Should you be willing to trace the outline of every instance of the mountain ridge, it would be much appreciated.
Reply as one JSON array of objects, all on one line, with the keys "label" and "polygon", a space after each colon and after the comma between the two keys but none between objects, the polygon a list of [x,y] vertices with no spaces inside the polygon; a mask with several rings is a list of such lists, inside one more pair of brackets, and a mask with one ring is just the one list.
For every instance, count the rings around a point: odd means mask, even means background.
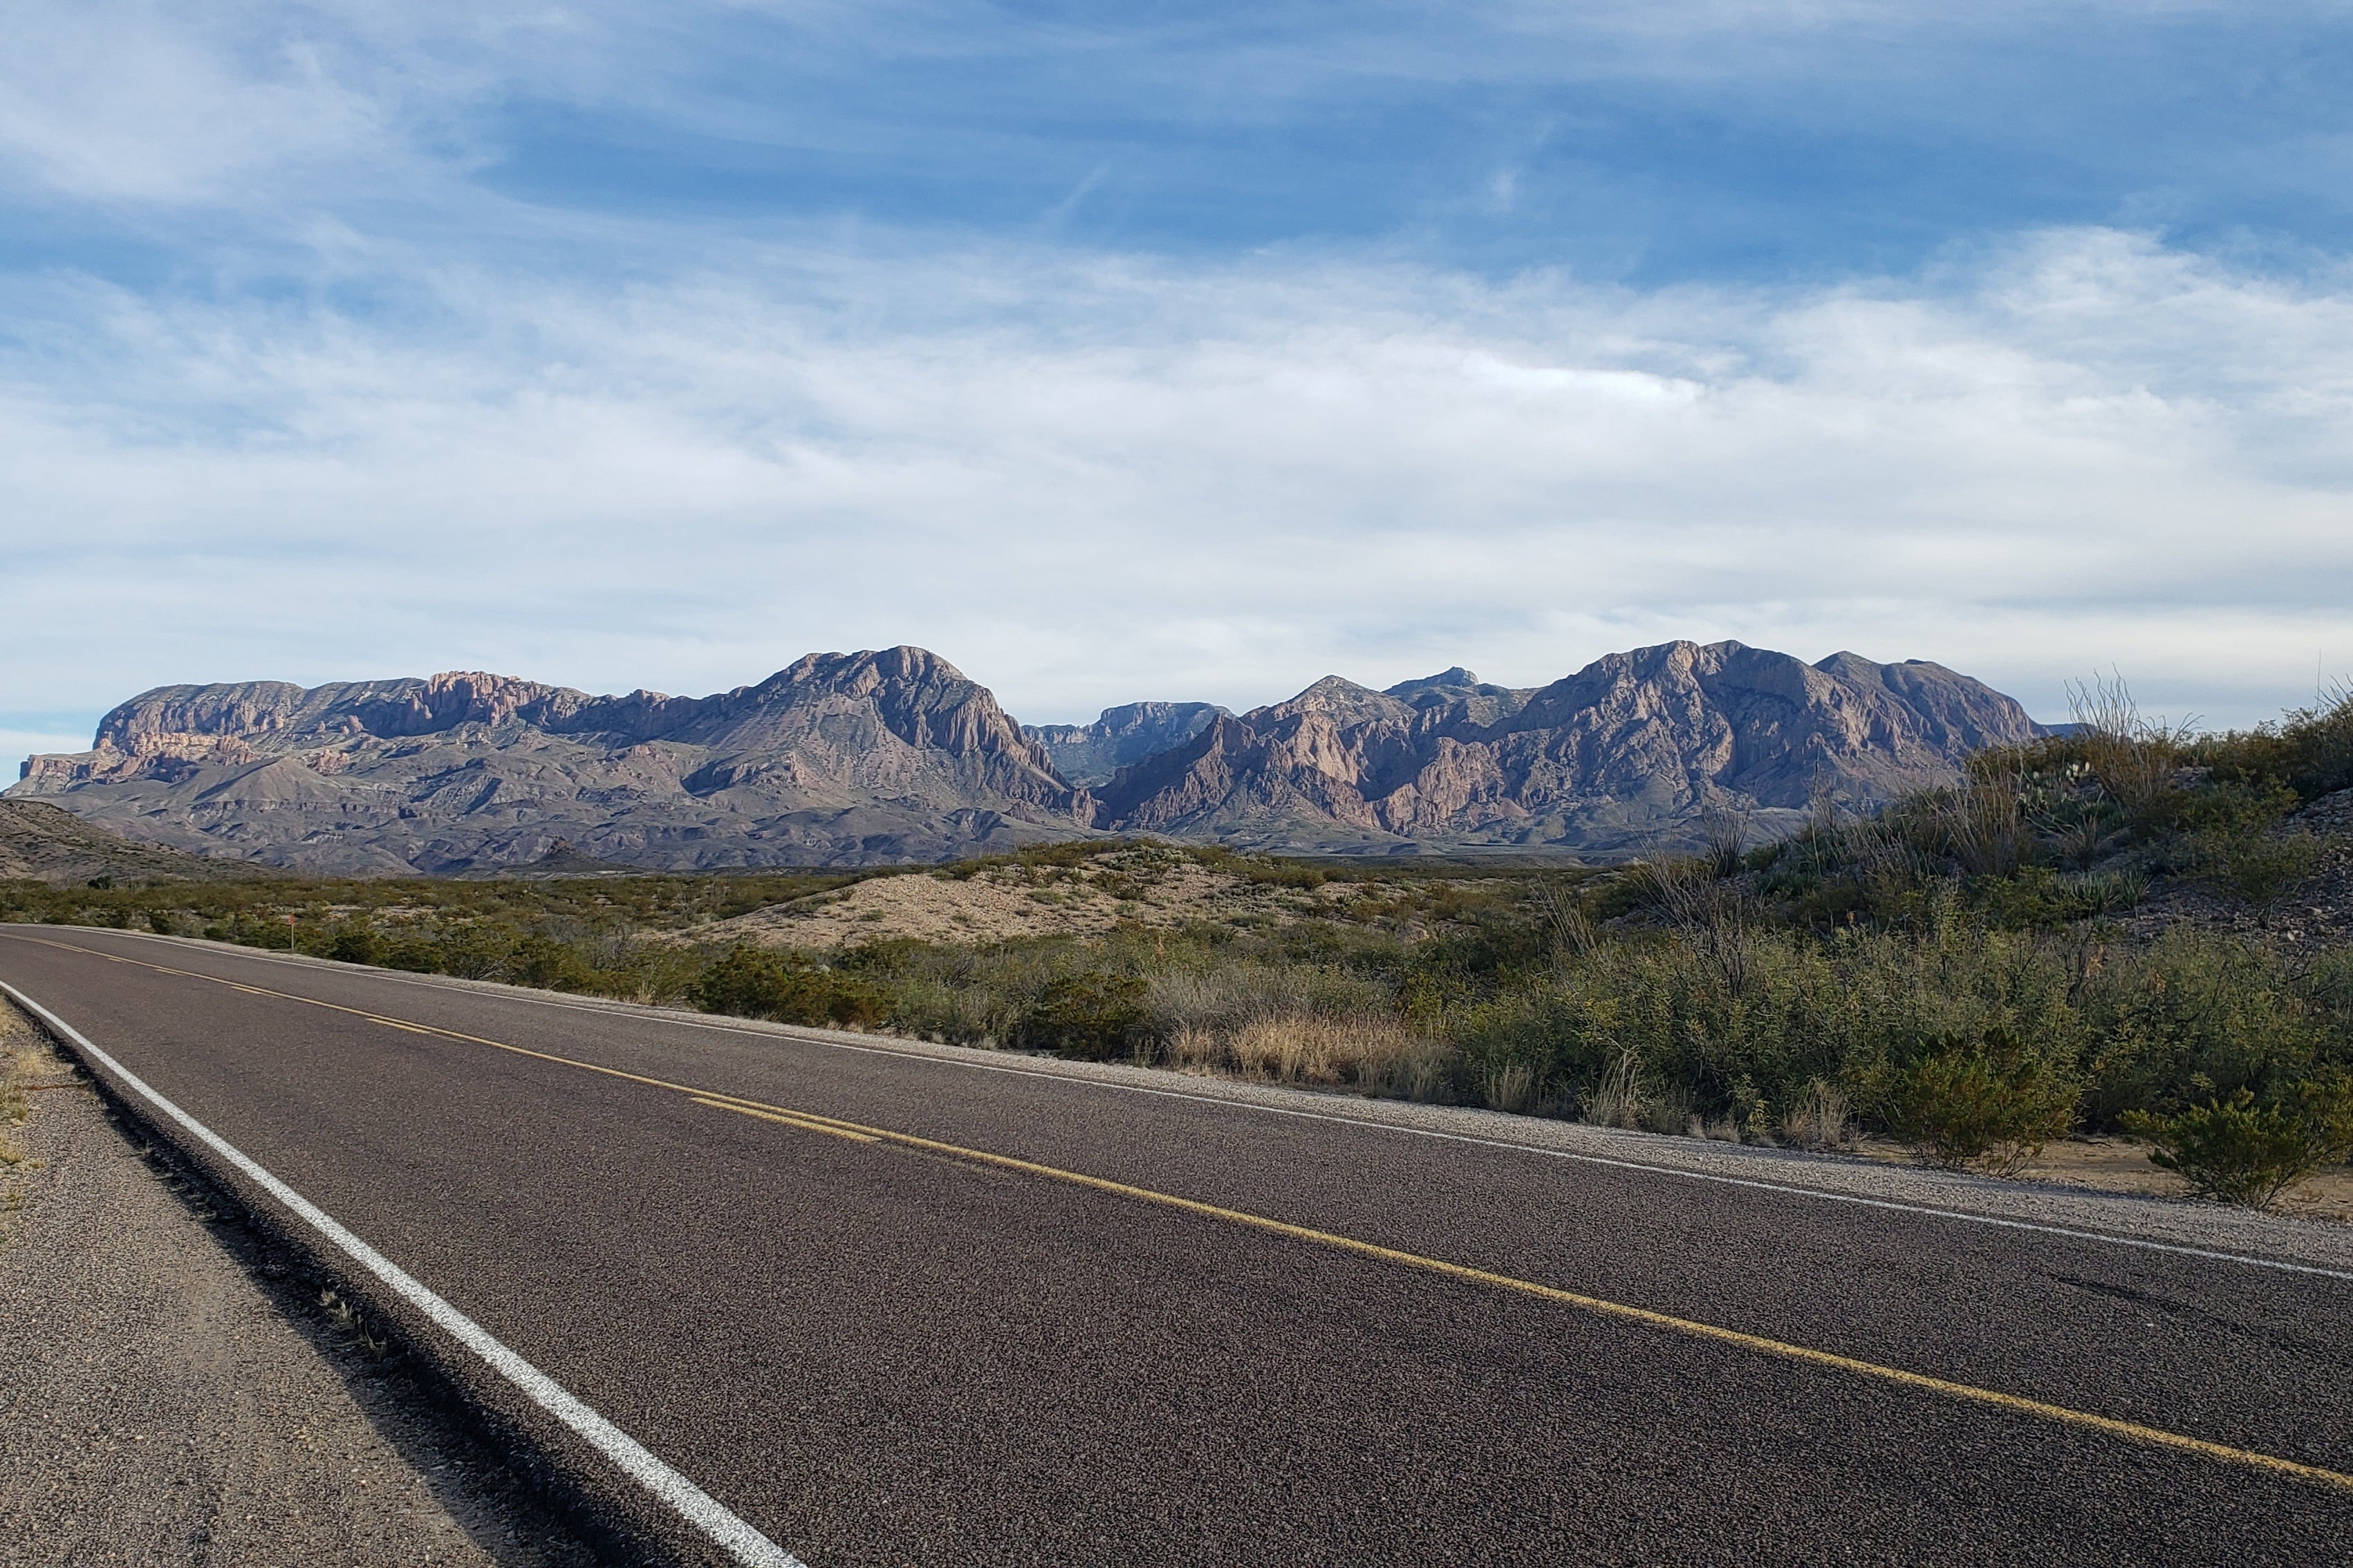
[{"label": "mountain ridge", "polygon": [[90,752],[28,758],[8,798],[44,798],[133,837],[184,849],[331,872],[475,874],[563,854],[667,869],[944,859],[1095,833],[1147,834],[1301,852],[1535,851],[1615,855],[1682,832],[1713,805],[1750,811],[1763,832],[1778,831],[1821,794],[1862,810],[1904,790],[1950,780],[1969,751],[2042,733],[2011,699],[1925,660],[1883,666],[1843,651],[1814,664],[1739,644],[1675,642],[1607,656],[1546,687],[1493,687],[1461,666],[1378,691],[1335,675],[1243,715],[1207,703],[1144,702],[1107,710],[1092,725],[1023,726],[956,667],[922,647],[807,655],[762,681],[706,697],[601,696],[478,670],[307,688],[267,681],[160,687],[122,703],[99,721]]}]

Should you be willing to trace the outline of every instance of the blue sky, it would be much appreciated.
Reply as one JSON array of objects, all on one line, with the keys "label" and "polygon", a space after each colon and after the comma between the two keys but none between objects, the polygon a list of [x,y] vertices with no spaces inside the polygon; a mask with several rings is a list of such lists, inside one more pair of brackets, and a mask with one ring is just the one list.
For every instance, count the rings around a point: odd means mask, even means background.
[{"label": "blue sky", "polygon": [[1740,4],[1586,5],[292,5],[178,8],[98,2],[28,9],[0,71],[0,609],[17,631],[0,681],[0,746],[79,747],[99,711],[146,686],[193,679],[347,678],[484,667],[595,689],[722,689],[818,648],[924,643],[1041,722],[1143,697],[1265,702],[1334,670],[1379,684],[1459,662],[1519,685],[1551,679],[1609,650],[1679,636],[1951,663],[2063,718],[2065,682],[2113,667],[2173,715],[2252,722],[2353,665],[2353,10],[2344,5]]}]

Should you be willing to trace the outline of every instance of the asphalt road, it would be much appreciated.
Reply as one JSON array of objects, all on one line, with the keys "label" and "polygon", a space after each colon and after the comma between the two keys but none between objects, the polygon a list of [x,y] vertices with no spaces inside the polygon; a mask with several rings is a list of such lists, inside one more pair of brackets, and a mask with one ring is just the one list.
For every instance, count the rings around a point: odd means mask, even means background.
[{"label": "asphalt road", "polygon": [[[786,1551],[810,1565],[956,1563],[2353,1563],[2353,1280],[1421,1138],[1163,1094],[653,1014],[591,1007],[119,933],[0,927],[0,973]],[[715,1552],[598,1457],[524,1409],[559,1461],[689,1556]],[[469,1354],[393,1303],[384,1310],[460,1370]]]}]

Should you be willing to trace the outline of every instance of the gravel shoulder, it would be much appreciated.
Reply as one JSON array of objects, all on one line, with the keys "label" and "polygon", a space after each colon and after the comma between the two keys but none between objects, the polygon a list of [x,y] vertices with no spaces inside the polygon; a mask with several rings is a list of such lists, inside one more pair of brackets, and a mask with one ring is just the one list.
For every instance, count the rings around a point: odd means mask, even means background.
[{"label": "gravel shoulder", "polygon": [[[433,1564],[571,1568],[594,1560],[481,1446],[455,1429],[351,1316],[161,1163],[117,1122],[84,1077],[55,1056],[19,1058],[30,1117],[10,1134],[21,1160],[0,1172],[0,1564]],[[0,1046],[14,1054],[39,1044],[19,1016],[0,1002]]]}]

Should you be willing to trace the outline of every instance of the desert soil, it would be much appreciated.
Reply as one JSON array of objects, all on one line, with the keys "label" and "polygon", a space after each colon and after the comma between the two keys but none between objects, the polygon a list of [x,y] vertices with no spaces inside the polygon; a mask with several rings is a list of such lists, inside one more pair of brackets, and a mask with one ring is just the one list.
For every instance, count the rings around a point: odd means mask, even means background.
[{"label": "desert soil", "polygon": [[[2182,1177],[2150,1163],[2146,1146],[2121,1138],[2079,1134],[2049,1145],[2017,1173],[2019,1181],[2073,1186],[2092,1191],[2177,1199],[2191,1196],[2189,1185]],[[2277,1207],[2280,1214],[2343,1224],[2353,1223],[2353,1167],[2339,1165],[2322,1171],[2291,1191]],[[1858,1152],[1885,1163],[1912,1164],[1914,1156],[1906,1146],[1882,1139],[1864,1139]]]},{"label": "desert soil", "polygon": [[1380,890],[1358,883],[1327,882],[1313,889],[1269,886],[1205,867],[1180,854],[1145,850],[1105,855],[1075,867],[1028,867],[1018,863],[995,867],[961,878],[941,871],[876,878],[849,888],[691,929],[682,938],[701,942],[747,941],[771,946],[824,950],[900,938],[944,942],[987,942],[1024,937],[1101,935],[1122,924],[1166,929],[1201,920],[1237,925],[1283,924],[1321,914]]},{"label": "desert soil", "polygon": [[0,1001],[0,1047],[31,1110],[0,1163],[0,1564],[437,1564],[584,1565],[594,1560],[486,1451],[454,1429],[364,1338],[365,1327],[301,1290],[247,1231],[208,1209],[202,1194],[181,1186],[119,1127],[87,1080],[47,1050],[19,1016]]}]

